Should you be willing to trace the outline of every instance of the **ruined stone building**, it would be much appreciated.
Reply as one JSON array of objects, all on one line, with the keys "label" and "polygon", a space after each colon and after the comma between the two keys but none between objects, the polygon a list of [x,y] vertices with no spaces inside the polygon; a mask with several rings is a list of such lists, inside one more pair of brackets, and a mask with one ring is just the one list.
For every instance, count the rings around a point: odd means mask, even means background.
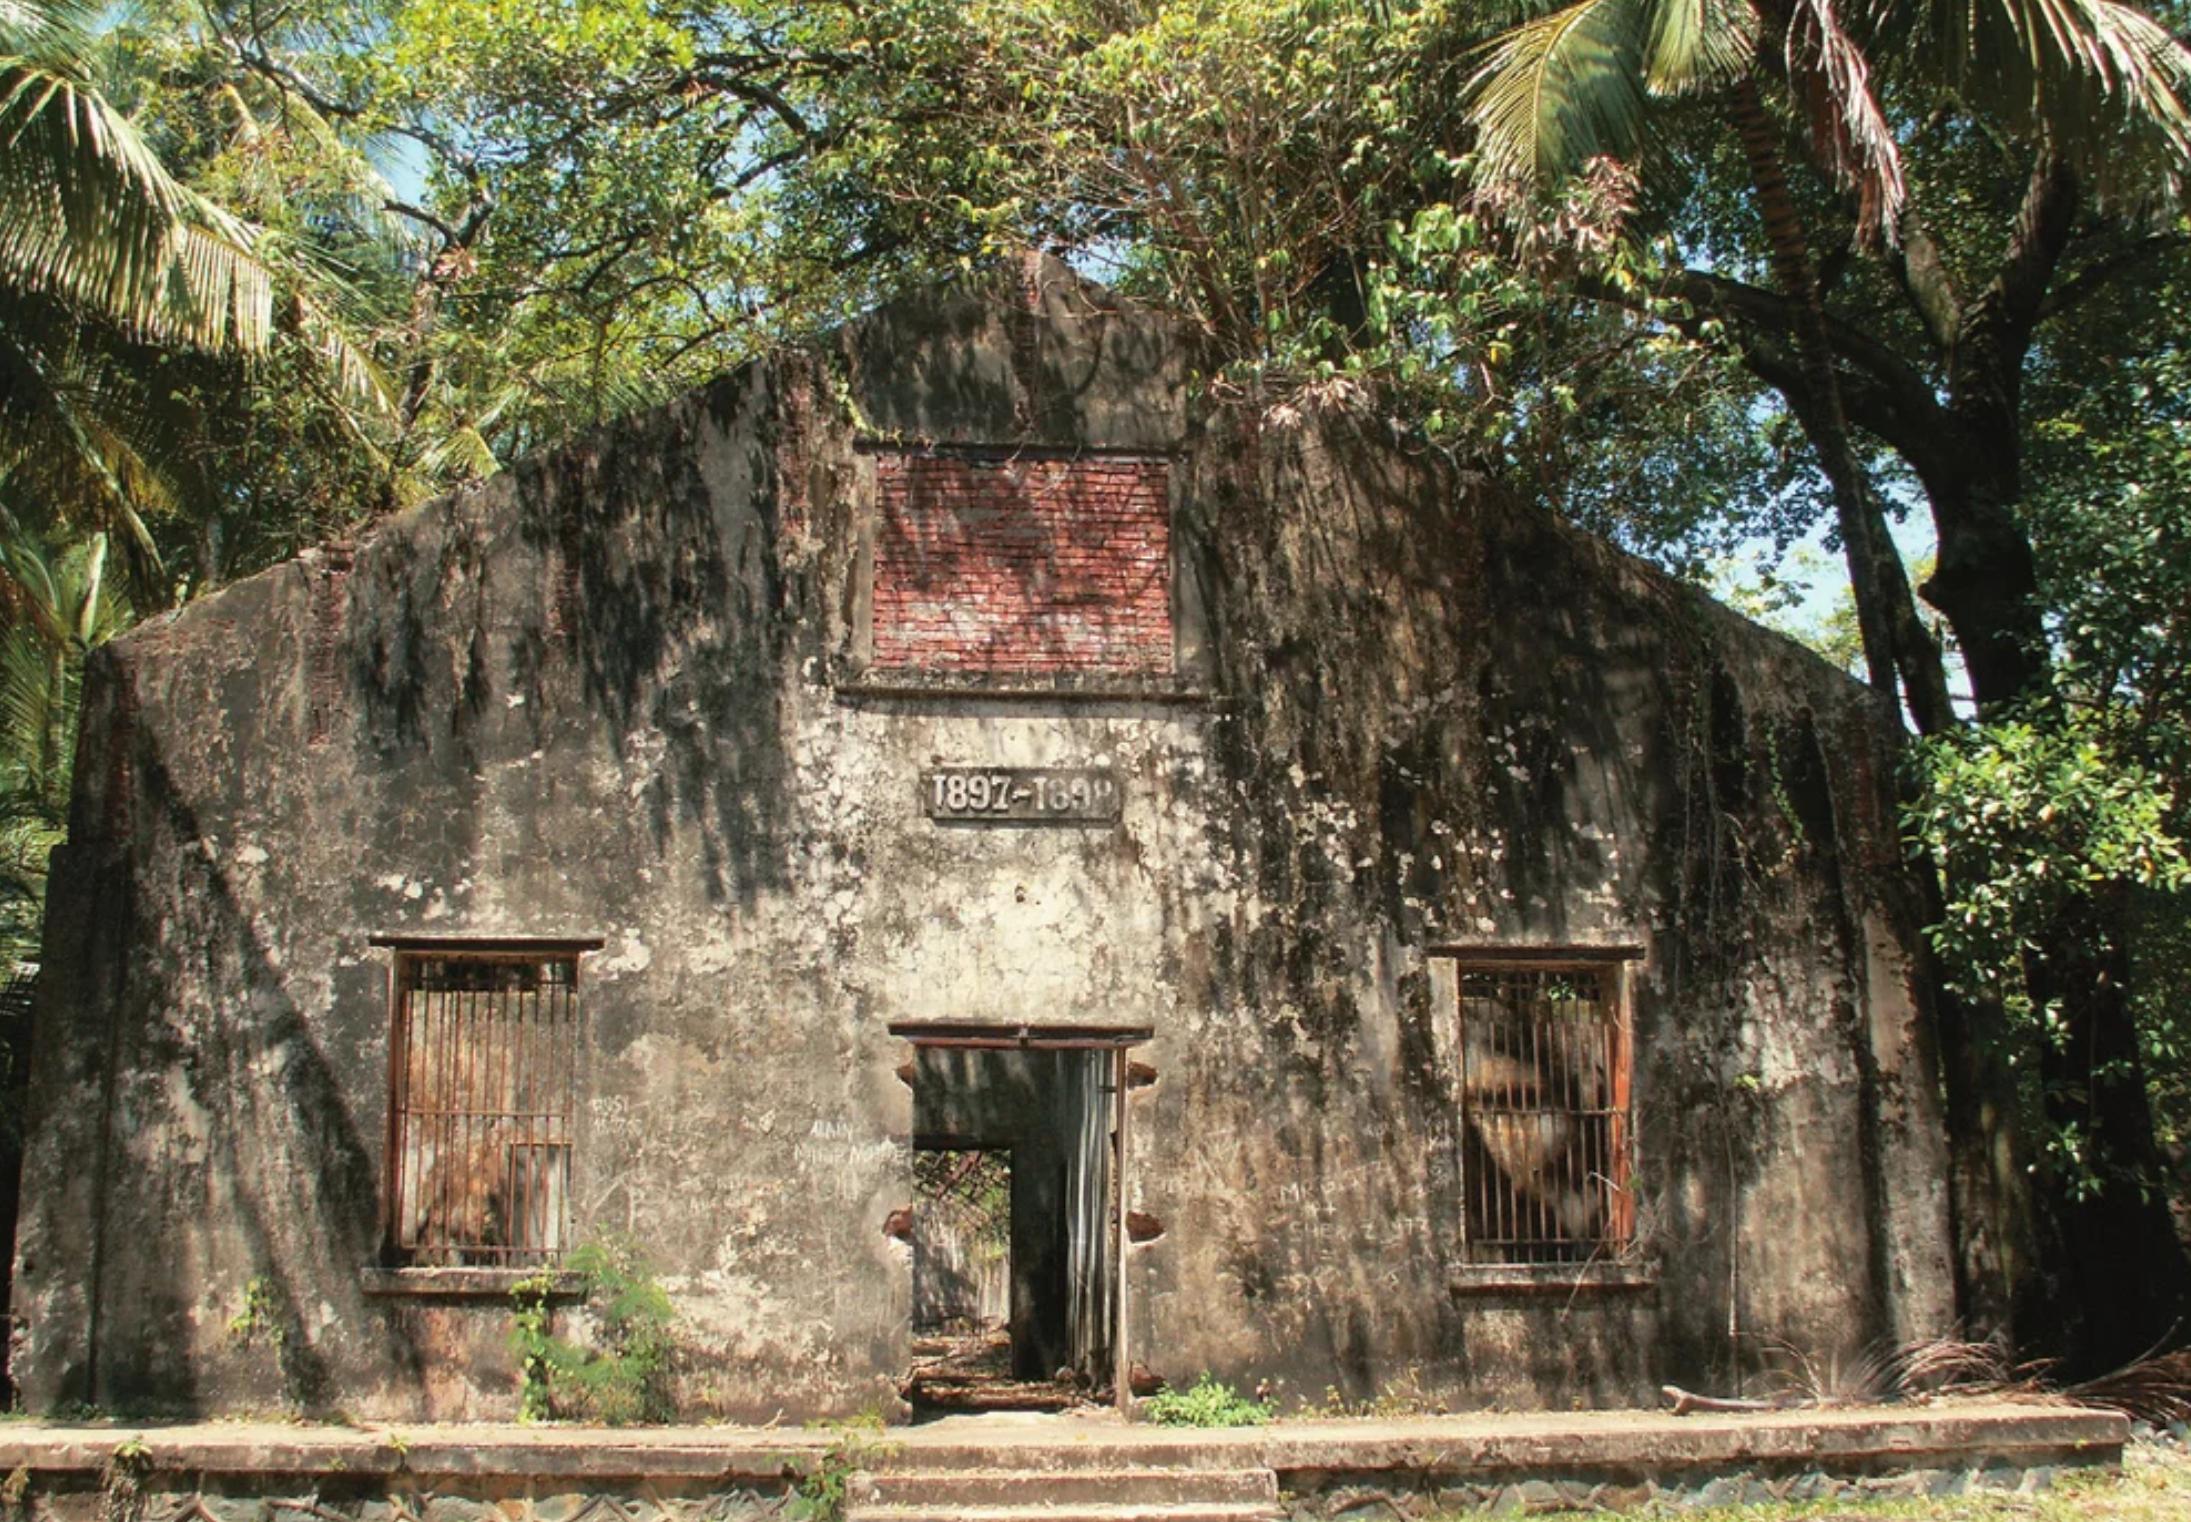
[{"label": "ruined stone building", "polygon": [[100,653],[88,678],[74,815],[53,881],[14,1293],[13,1372],[28,1404],[488,1418],[515,1408],[509,1286],[608,1230],[642,1242],[676,1305],[684,1409],[758,1420],[995,1398],[1104,1397],[1208,1372],[1289,1401],[1399,1396],[1459,1406],[1646,1402],[1662,1380],[1721,1385],[1780,1345],[1824,1356],[1953,1322],[1941,1121],[1881,777],[1890,749],[1864,691],[1820,660],[1374,421],[1227,406],[1191,386],[1189,344],[1169,323],[1046,265],[916,300],[152,621]]}]

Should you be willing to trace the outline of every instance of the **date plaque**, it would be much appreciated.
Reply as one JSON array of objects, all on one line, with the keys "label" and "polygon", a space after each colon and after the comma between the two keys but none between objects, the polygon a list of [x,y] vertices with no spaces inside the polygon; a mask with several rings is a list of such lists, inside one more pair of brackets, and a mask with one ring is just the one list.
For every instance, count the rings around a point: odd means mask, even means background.
[{"label": "date plaque", "polygon": [[921,772],[919,783],[922,808],[935,821],[1040,824],[1110,824],[1121,818],[1122,789],[1115,768],[1008,767],[938,767]]}]

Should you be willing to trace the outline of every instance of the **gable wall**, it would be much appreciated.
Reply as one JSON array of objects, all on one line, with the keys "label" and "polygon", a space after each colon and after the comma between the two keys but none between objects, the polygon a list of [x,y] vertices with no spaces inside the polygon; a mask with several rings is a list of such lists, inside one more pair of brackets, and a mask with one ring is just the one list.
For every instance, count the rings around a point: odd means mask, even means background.
[{"label": "gable wall", "polygon": [[[1933,1085],[1910,987],[1911,933],[1873,783],[1886,758],[1861,694],[1814,660],[1435,459],[1409,457],[1339,419],[1278,428],[1190,405],[1176,340],[1151,318],[1101,307],[1058,273],[894,311],[381,529],[350,552],[311,555],[139,630],[94,668],[71,843],[56,867],[17,1284],[16,1378],[34,1409],[76,1398],[206,1411],[279,1403],[373,1415],[491,1416],[515,1407],[503,1303],[372,1294],[386,1102],[386,966],[370,932],[592,935],[575,1191],[583,1226],[632,1229],[658,1259],[684,1319],[691,1407],[755,1420],[890,1406],[906,1360],[909,1257],[884,1226],[907,1198],[903,1020],[1153,1027],[1132,1101],[1129,1204],[1162,1229],[1126,1257],[1132,1356],[1180,1381],[1205,1368],[1302,1399],[1401,1392],[1465,1403],[1647,1400],[1663,1378],[1725,1383],[1771,1336],[1826,1351],[1951,1322]],[[1084,445],[1169,457],[1179,669],[1073,696],[931,690],[884,670],[868,613],[883,592],[875,442]],[[1639,1218],[1655,1286],[1563,1296],[1457,1291],[1451,1039],[1430,947],[1452,942],[1637,942]],[[948,827],[921,813],[919,770],[955,765],[1115,767],[1126,801],[1116,829]],[[233,1325],[256,1293],[270,1326]]]}]

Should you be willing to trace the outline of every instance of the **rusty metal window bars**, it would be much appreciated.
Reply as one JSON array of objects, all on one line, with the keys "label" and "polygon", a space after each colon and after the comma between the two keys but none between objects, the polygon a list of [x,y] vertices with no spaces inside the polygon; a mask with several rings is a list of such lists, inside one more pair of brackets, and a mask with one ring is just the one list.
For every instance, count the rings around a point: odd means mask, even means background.
[{"label": "rusty metal window bars", "polygon": [[575,952],[465,950],[458,952],[398,952],[394,966],[386,1236],[391,1259],[410,1266],[541,1266],[557,1262],[568,1244],[576,1069],[579,1047],[578,956]]},{"label": "rusty metal window bars", "polygon": [[1632,1048],[1623,969],[1615,964],[1551,966],[1471,965],[1459,965],[1460,1098],[1465,1257],[1471,1263],[1565,1263],[1615,1257],[1633,1236],[1631,1097]]}]

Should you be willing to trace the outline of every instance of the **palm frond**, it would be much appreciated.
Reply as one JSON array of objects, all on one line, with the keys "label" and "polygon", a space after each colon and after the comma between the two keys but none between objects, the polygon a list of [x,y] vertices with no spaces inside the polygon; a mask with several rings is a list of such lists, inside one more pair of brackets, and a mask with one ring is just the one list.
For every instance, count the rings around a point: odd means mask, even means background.
[{"label": "palm frond", "polygon": [[0,330],[0,374],[7,379],[9,426],[0,442],[21,442],[40,457],[37,463],[48,476],[65,475],[69,483],[62,514],[81,532],[104,531],[121,535],[146,585],[155,580],[161,558],[143,514],[145,508],[171,501],[166,481],[137,450],[129,428],[108,415],[97,370],[76,368],[66,353],[55,355],[18,341],[14,332]]},{"label": "palm frond", "polygon": [[1749,5],[1728,0],[1660,0],[1653,7],[1645,54],[1645,84],[1653,95],[1670,96],[1689,94],[1726,82],[1747,68],[1756,46],[1756,13]]},{"label": "palm frond", "polygon": [[2164,25],[2140,9],[2111,0],[1994,0],[1982,5],[1963,0],[1932,0],[1924,14],[1939,69],[1968,99],[2018,128],[2040,134],[2088,175],[2102,193],[2141,194],[2158,178],[2179,181],[2191,172],[2191,54]]},{"label": "palm frond", "polygon": [[2080,1404],[2119,1411],[2133,1419],[2160,1425],[2191,1422],[2191,1349],[2143,1358],[2122,1368],[2068,1388],[2063,1392]]},{"label": "palm frond", "polygon": [[251,229],[173,179],[130,122],[76,76],[51,63],[16,55],[0,59],[0,282],[58,296],[150,339],[208,348],[263,349],[271,332],[273,280],[271,271],[253,254]]},{"label": "palm frond", "polygon": [[1649,0],[1582,0],[1516,27],[1483,47],[1482,62],[1464,86],[1464,98],[1478,131],[1479,151],[1488,180],[1529,183],[1561,177],[1599,155],[1626,156],[1641,137],[1646,104],[1644,65],[1653,23]]},{"label": "palm frond", "polygon": [[89,544],[83,547],[80,584],[77,588],[70,631],[79,647],[87,650],[102,640],[104,630],[110,625],[114,602],[108,595],[105,574],[108,542],[105,535],[94,535]]},{"label": "palm frond", "polygon": [[0,537],[0,599],[4,599],[12,628],[28,628],[42,640],[56,645],[65,643],[70,635],[62,608],[62,598],[47,558],[31,539],[18,533]]},{"label": "palm frond", "polygon": [[369,410],[382,416],[394,416],[398,406],[396,388],[365,342],[354,336],[352,323],[329,302],[300,293],[294,300],[293,321],[297,333],[339,395],[364,402]]},{"label": "palm frond", "polygon": [[483,480],[497,473],[502,468],[479,426],[465,424],[451,429],[420,455],[418,470],[437,483],[445,483],[452,478],[466,481]]},{"label": "palm frond", "polygon": [[50,52],[80,53],[83,42],[97,27],[103,7],[95,0],[0,0],[0,51],[43,55]]},{"label": "palm frond", "polygon": [[1785,39],[1785,62],[1790,91],[1804,119],[1805,129],[1829,175],[1858,197],[1858,228],[1863,237],[1891,241],[1906,197],[1898,147],[1871,83],[1869,65],[1861,49],[1842,26],[1830,0],[1794,0]]},{"label": "palm frond", "polygon": [[4,755],[8,768],[27,783],[23,790],[35,800],[51,798],[53,779],[48,774],[47,743],[62,715],[67,698],[60,673],[65,663],[52,659],[51,648],[31,630],[19,628],[0,638],[0,755]]},{"label": "palm frond", "polygon": [[41,6],[18,0],[0,0],[0,47],[14,52],[36,44],[46,26]]},{"label": "palm frond", "polygon": [[60,548],[12,526],[0,532],[0,585],[12,610],[25,615],[0,632],[0,830],[23,824],[59,828],[68,796],[84,655],[124,627],[130,614],[105,575],[106,545],[103,535]]}]

